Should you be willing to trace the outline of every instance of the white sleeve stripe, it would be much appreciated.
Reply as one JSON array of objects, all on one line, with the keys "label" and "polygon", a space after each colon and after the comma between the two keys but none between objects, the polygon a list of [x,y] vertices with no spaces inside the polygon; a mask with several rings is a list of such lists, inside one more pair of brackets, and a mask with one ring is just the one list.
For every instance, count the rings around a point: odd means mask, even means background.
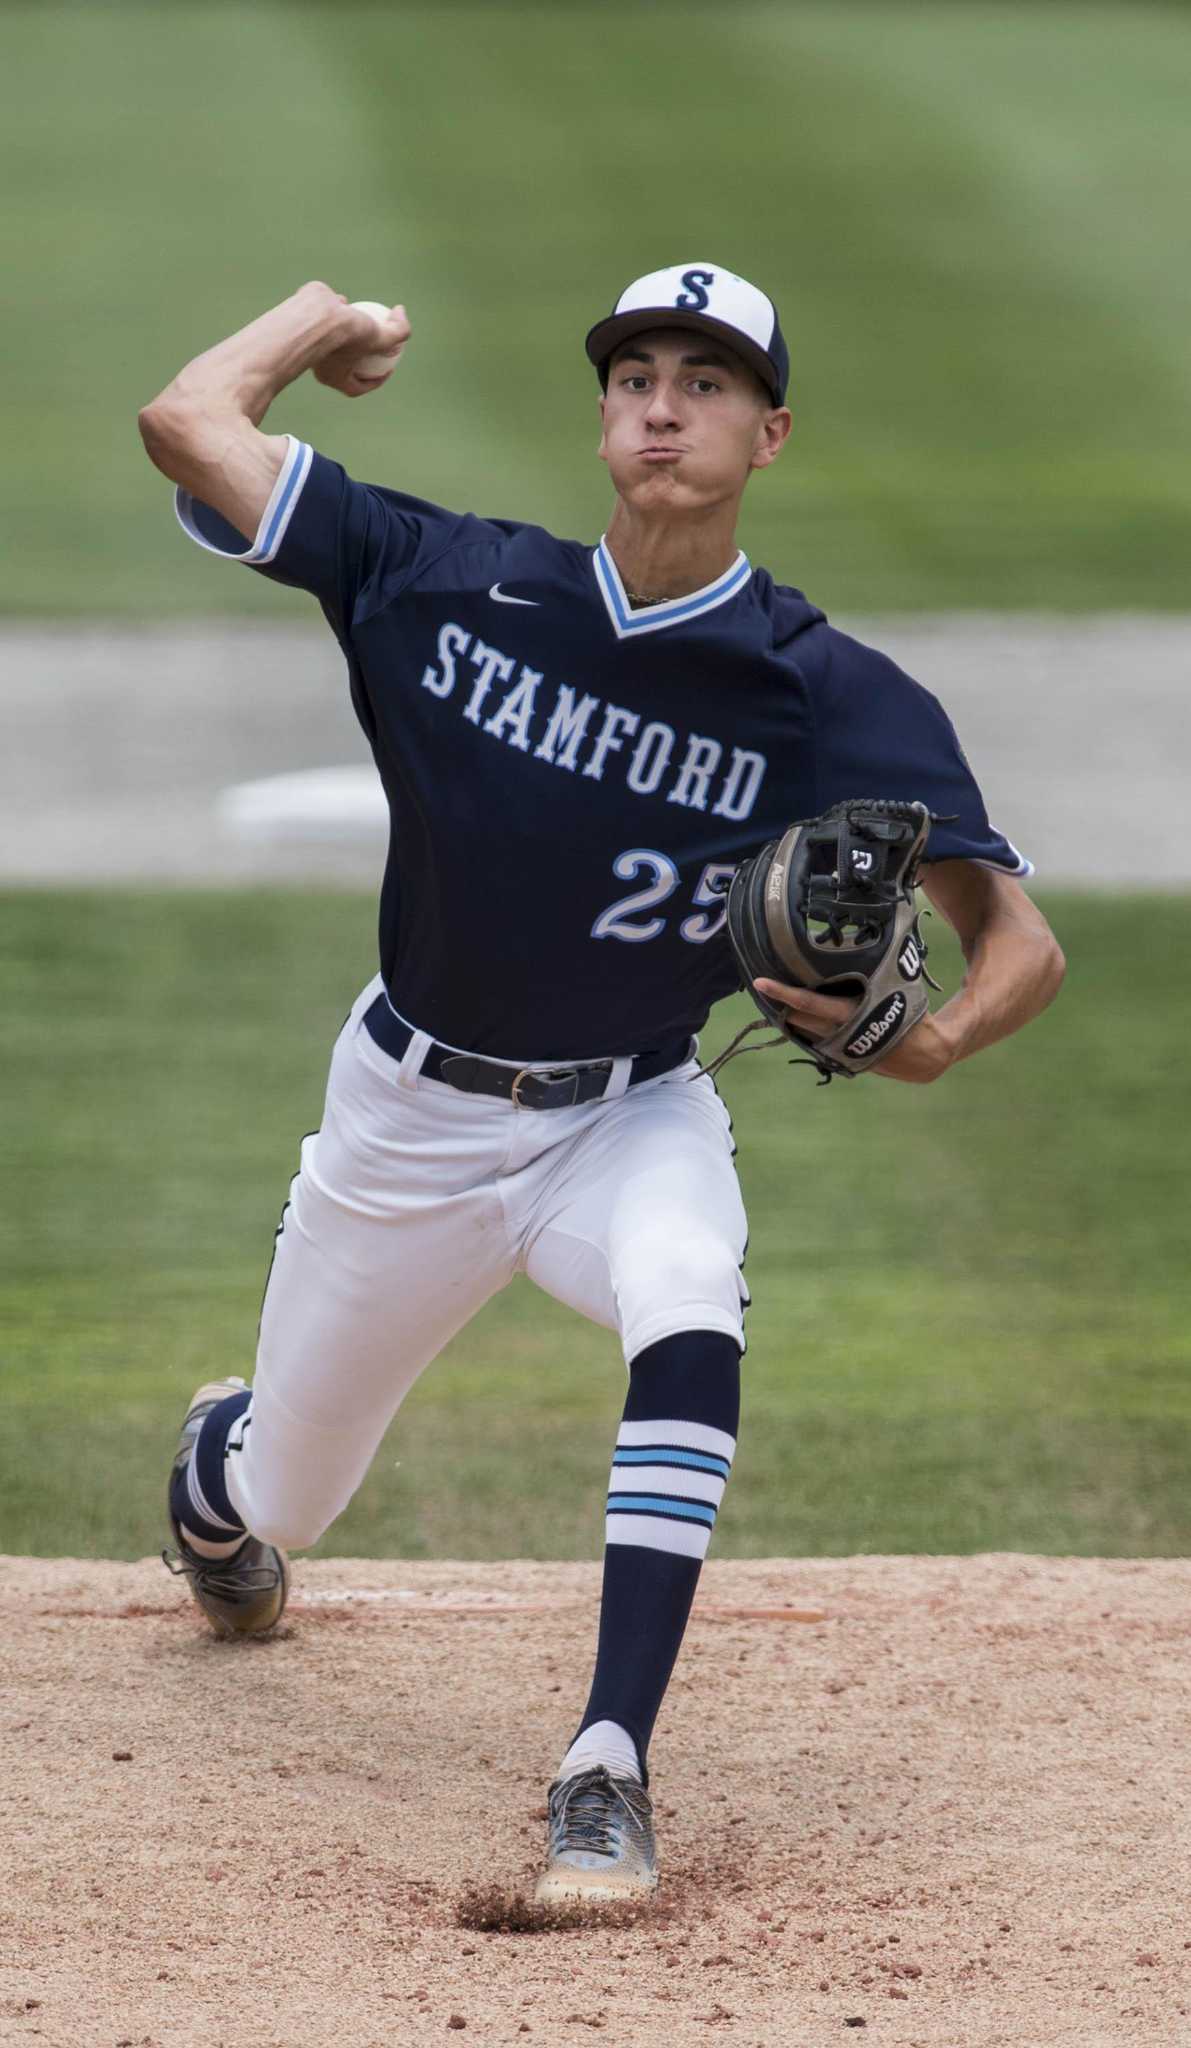
[{"label": "white sleeve stripe", "polygon": [[225,559],[249,566],[273,560],[279,549],[309,473],[313,451],[309,445],[299,442],[290,434],[287,453],[263,514],[251,547],[239,553],[233,553],[208,540],[200,530],[194,515],[192,494],[179,487],[175,493],[175,512],[183,530],[203,549]]},{"label": "white sleeve stripe", "polygon": [[1021,854],[1013,844],[1006,839],[1005,843],[1009,852],[1013,857],[1014,864],[1011,868],[1003,861],[990,858],[976,860],[973,864],[979,865],[1020,878],[1026,878],[1033,875],[1036,871],[1034,863]]},{"label": "white sleeve stripe", "polygon": [[[980,866],[1002,874],[1008,874],[1016,878],[1023,879],[1033,876],[1036,872],[1035,864],[1020,853],[1016,847],[1006,840],[1008,851],[1012,858],[1012,863],[992,856],[983,857],[965,854],[940,854],[934,857],[935,861],[941,862],[949,860],[968,860],[970,864]],[[926,866],[933,864],[932,857],[927,855]]]},{"label": "white sleeve stripe", "polygon": [[[265,511],[250,559],[258,559],[263,562],[271,561],[278,551],[298,501],[312,462],[312,448],[290,436],[290,448]],[[260,539],[262,530],[265,536],[263,546]]]}]

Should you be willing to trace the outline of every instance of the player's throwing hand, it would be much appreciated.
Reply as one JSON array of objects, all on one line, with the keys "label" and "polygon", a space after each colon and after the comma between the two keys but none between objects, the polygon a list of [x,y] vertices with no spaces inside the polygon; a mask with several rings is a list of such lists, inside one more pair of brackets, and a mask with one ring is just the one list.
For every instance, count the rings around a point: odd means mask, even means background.
[{"label": "player's throwing hand", "polygon": [[389,378],[412,331],[404,306],[398,304],[386,310],[383,319],[364,304],[349,304],[342,299],[345,315],[351,315],[352,329],[332,352],[320,360],[313,371],[316,380],[348,397],[358,397],[380,388]]}]

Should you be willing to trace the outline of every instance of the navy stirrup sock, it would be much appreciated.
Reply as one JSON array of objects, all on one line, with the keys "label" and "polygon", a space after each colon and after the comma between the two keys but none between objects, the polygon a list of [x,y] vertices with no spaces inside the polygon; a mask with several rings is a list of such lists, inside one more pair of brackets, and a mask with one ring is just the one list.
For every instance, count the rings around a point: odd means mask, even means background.
[{"label": "navy stirrup sock", "polygon": [[663,1339],[638,1355],[632,1362],[628,1395],[614,1455],[608,1498],[607,1537],[596,1668],[590,1698],[565,1769],[581,1767],[584,1732],[609,1721],[627,1732],[634,1743],[644,1780],[648,1741],[681,1645],[702,1564],[731,1465],[739,1422],[740,1352],[735,1340],[719,1332],[693,1331]]},{"label": "navy stirrup sock", "polygon": [[247,1533],[226,1491],[224,1464],[227,1441],[232,1426],[250,1405],[251,1393],[244,1388],[216,1403],[203,1418],[194,1450],[185,1467],[173,1473],[170,1486],[170,1510],[173,1518],[204,1543],[225,1544],[235,1541]]}]

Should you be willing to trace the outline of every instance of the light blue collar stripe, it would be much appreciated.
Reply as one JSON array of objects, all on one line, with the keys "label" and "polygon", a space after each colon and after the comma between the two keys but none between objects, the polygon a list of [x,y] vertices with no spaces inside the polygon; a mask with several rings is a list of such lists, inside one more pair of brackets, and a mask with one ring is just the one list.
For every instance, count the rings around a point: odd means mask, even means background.
[{"label": "light blue collar stripe", "polygon": [[609,573],[602,542],[595,551],[594,562],[597,576],[607,603],[620,623],[624,624],[624,612],[615,583]]},{"label": "light blue collar stripe", "polygon": [[717,1511],[709,1505],[689,1503],[662,1497],[628,1494],[609,1494],[607,1502],[608,1510],[630,1512],[648,1510],[677,1518],[698,1521],[713,1527]]},{"label": "light blue collar stripe", "polygon": [[713,595],[709,593],[697,598],[692,598],[671,608],[645,614],[630,612],[622,619],[622,624],[630,631],[639,624],[664,621],[670,623],[692,616],[721,603],[745,582],[751,572],[749,566],[745,564],[731,582],[716,588]]},{"label": "light blue collar stripe", "polygon": [[[739,577],[751,571],[751,564],[742,551],[738,551],[737,558],[721,576],[702,590],[692,594],[693,599],[703,603],[720,594]],[[614,590],[621,582],[605,540],[601,539],[596,552],[608,572],[608,579]],[[689,602],[683,597],[669,602],[675,607]],[[665,600],[650,609],[660,612],[664,608]]]},{"label": "light blue collar stripe", "polygon": [[605,543],[602,539],[595,552],[595,567],[605,598],[622,632],[638,632],[685,619],[717,606],[741,589],[752,573],[751,564],[743,554],[722,577],[701,592],[667,605],[652,606],[635,612],[622,596],[619,580]]},{"label": "light blue collar stripe", "polygon": [[729,1461],[711,1454],[696,1453],[662,1445],[655,1448],[626,1449],[618,1447],[613,1455],[613,1465],[672,1465],[704,1471],[727,1478],[730,1471]]},{"label": "light blue collar stripe", "polygon": [[292,452],[292,467],[265,537],[263,551],[266,557],[274,546],[279,527],[284,521],[294,494],[304,474],[308,453],[307,444],[297,442]]},{"label": "light blue collar stripe", "polygon": [[617,580],[609,571],[610,558],[602,541],[597,551],[604,574],[604,581],[621,624],[630,625],[644,618],[655,621],[686,616],[731,593],[751,574],[751,565],[744,556],[721,578],[701,592],[667,605],[646,608],[645,614],[636,612],[623,602]]}]

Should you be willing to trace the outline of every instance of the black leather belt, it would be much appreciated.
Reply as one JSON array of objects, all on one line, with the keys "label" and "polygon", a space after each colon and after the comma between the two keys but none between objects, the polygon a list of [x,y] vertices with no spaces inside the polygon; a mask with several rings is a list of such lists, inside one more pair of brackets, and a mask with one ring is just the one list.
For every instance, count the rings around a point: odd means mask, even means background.
[{"label": "black leather belt", "polygon": [[[516,1067],[455,1051],[432,1041],[420,1068],[420,1074],[461,1090],[511,1101],[521,1109],[541,1110],[582,1105],[604,1097],[615,1065],[611,1058],[563,1067]],[[382,993],[364,1014],[363,1023],[373,1041],[392,1057],[399,1060],[407,1049],[414,1031],[395,1014]],[[666,1047],[637,1055],[632,1061],[628,1086],[657,1077],[681,1065],[690,1055],[693,1042],[687,1037]]]}]

